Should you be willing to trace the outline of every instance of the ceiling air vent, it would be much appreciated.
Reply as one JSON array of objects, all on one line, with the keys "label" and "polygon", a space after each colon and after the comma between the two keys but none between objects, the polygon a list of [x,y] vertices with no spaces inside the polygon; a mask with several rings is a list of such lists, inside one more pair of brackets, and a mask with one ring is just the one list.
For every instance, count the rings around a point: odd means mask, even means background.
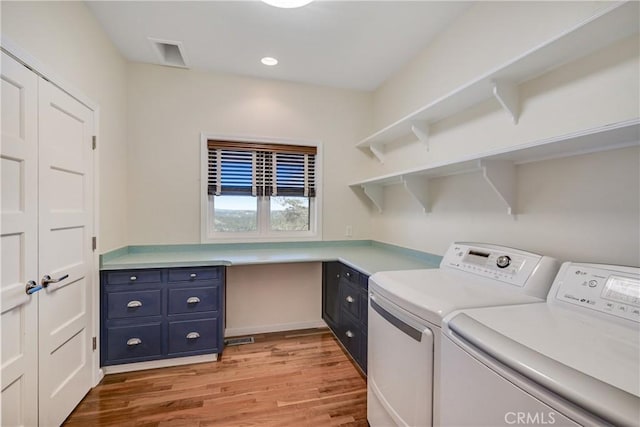
[{"label": "ceiling air vent", "polygon": [[182,42],[171,41],[152,38],[148,38],[152,45],[159,59],[161,65],[184,68],[188,68],[187,60],[184,54],[184,50]]}]

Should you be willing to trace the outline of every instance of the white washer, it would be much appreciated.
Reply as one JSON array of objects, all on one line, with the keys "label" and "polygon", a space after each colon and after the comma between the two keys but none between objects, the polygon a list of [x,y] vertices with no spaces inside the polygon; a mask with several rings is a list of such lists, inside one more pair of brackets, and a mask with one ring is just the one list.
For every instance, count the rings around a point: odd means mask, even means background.
[{"label": "white washer", "polygon": [[545,302],[535,304],[463,310],[447,316],[443,329],[441,379],[437,393],[439,397],[439,419],[443,426],[536,424],[640,426],[640,268],[590,264],[564,263],[554,282]]},{"label": "white washer", "polygon": [[371,426],[431,426],[433,421],[433,389],[438,380],[440,328],[443,317],[455,310],[464,308],[541,302],[560,265],[555,259],[515,249],[486,244],[468,243],[454,243],[449,248],[438,269],[383,272],[374,274],[369,281],[368,330],[368,378],[367,417]]}]

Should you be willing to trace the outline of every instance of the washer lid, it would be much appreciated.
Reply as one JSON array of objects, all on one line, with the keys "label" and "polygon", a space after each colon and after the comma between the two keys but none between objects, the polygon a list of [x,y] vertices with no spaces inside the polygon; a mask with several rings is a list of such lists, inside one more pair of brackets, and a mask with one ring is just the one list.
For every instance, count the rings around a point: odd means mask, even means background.
[{"label": "washer lid", "polygon": [[439,269],[395,271],[377,273],[370,278],[370,289],[375,292],[418,317],[440,327],[443,317],[453,311],[464,308],[539,302],[543,300],[522,293],[518,288],[495,280],[487,279],[463,272]]},{"label": "washer lid", "polygon": [[586,409],[616,424],[637,423],[640,405],[640,330],[629,322],[625,324],[546,303],[473,309],[455,313],[445,320],[447,327],[446,335],[455,337],[459,336],[499,361],[547,388]]}]

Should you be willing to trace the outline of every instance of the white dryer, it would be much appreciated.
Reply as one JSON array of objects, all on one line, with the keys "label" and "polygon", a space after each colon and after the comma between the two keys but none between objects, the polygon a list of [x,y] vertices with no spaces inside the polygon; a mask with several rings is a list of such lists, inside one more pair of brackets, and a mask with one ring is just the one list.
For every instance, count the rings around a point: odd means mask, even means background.
[{"label": "white dryer", "polygon": [[437,393],[439,397],[439,420],[442,425],[455,426],[563,425],[591,425],[640,426],[640,268],[590,264],[564,263],[554,282],[545,303],[464,310],[447,316],[443,329],[441,379]]},{"label": "white dryer", "polygon": [[438,269],[383,272],[374,274],[369,280],[368,333],[368,376],[367,417],[371,427],[408,426],[431,426],[433,421],[433,390],[438,381],[439,365],[440,326],[444,316],[461,308],[542,302],[559,267],[555,259],[515,249],[486,244],[470,243],[454,243],[449,248]]}]

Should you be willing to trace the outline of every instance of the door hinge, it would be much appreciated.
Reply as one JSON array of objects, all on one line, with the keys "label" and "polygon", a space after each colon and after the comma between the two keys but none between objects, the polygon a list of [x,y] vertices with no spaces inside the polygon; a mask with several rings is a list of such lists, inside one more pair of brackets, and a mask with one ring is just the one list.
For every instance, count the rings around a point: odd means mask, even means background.
[{"label": "door hinge", "polygon": [[92,249],[94,252],[97,248],[97,238],[98,237],[94,236],[92,238]]},{"label": "door hinge", "polygon": [[92,349],[95,351],[97,348],[97,337],[93,337],[92,340]]},{"label": "door hinge", "polygon": [[95,135],[93,136],[92,137],[92,149],[95,150],[97,146],[97,136]]}]

